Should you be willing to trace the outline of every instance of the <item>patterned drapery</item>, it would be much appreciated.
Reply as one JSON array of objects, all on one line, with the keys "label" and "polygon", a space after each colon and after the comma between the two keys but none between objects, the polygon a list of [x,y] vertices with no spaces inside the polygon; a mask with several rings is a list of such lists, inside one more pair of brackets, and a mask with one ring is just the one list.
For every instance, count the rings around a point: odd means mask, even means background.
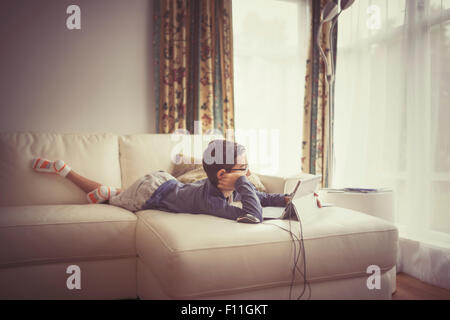
[{"label": "patterned drapery", "polygon": [[[327,161],[328,155],[329,121],[332,120],[329,116],[329,110],[330,106],[328,85],[326,79],[325,63],[316,44],[315,37],[319,28],[321,11],[328,2],[334,0],[318,0],[312,2],[312,16],[310,30],[309,52],[307,62],[305,84],[304,113],[303,138],[302,149],[302,171],[314,174],[322,175],[322,187],[328,187],[328,173],[330,166]],[[333,45],[335,51],[337,41],[337,26],[336,26],[330,43],[330,37],[331,22],[327,22],[321,27],[320,44],[325,54],[330,58],[330,46]]]},{"label": "patterned drapery", "polygon": [[178,129],[184,129],[194,133],[194,121],[201,121],[202,133],[214,128],[224,133],[228,129],[234,129],[233,62],[231,0],[155,0],[154,14],[155,81],[157,128],[158,133],[171,133]]}]

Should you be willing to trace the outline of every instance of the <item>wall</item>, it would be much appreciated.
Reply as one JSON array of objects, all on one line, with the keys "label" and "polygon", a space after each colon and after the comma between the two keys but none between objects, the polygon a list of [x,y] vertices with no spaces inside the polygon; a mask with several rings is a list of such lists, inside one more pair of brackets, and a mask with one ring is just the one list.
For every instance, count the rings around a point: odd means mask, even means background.
[{"label": "wall", "polygon": [[[124,133],[155,133],[155,117],[153,95],[152,0],[68,0],[1,0],[0,5],[0,131],[103,132]],[[67,8],[71,3],[81,7],[81,30],[68,30],[66,26]]]}]

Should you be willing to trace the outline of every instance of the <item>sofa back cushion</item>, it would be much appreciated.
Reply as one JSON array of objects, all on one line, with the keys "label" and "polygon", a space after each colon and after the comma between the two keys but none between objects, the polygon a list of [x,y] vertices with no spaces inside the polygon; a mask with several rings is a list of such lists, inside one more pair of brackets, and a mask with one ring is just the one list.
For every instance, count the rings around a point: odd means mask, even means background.
[{"label": "sofa back cushion", "polygon": [[111,134],[64,134],[42,133],[0,133],[0,206],[38,205],[51,204],[78,204],[87,203],[86,194],[68,180],[55,174],[36,173],[32,168],[32,159],[36,157],[46,158],[52,160],[62,159],[76,172],[90,179],[109,186],[121,187],[121,182],[118,145],[118,137]]},{"label": "sofa back cushion", "polygon": [[120,157],[120,161],[122,177],[122,186],[125,188],[129,186],[139,178],[153,171],[159,170],[163,170],[173,174],[173,170],[177,159],[182,160],[176,155],[182,154],[195,157],[201,159],[204,151],[208,143],[213,139],[219,137],[212,135],[187,135],[165,134],[134,134],[119,137]]}]

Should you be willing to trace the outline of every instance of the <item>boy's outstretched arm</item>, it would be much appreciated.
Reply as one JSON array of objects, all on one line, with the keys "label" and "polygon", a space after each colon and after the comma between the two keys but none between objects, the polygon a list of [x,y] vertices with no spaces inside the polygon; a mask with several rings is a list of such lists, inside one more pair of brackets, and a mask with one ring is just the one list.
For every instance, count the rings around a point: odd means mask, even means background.
[{"label": "boy's outstretched arm", "polygon": [[287,203],[289,199],[287,194],[267,193],[263,192],[255,191],[260,200],[260,202],[263,207],[268,206],[282,207],[286,206]]},{"label": "boy's outstretched arm", "polygon": [[[269,193],[261,192],[256,190],[253,185],[251,185],[255,191],[256,194],[259,199],[261,205],[264,207],[268,206],[283,207],[287,205],[289,199],[287,194]],[[241,201],[241,195],[236,189],[237,193],[235,193],[234,201]]]}]

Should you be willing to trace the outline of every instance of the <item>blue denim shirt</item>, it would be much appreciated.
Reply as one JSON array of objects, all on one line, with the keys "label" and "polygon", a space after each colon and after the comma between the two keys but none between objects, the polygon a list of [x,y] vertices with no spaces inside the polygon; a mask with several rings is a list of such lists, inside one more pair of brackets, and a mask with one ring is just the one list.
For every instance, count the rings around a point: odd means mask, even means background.
[{"label": "blue denim shirt", "polygon": [[234,220],[245,213],[250,214],[258,218],[261,222],[263,221],[262,210],[262,206],[285,206],[284,194],[270,194],[257,191],[249,181],[246,176],[241,176],[236,180],[235,187],[233,194],[233,201],[242,201],[242,209],[238,207],[231,205],[220,190],[210,182],[208,178],[189,184],[184,184],[175,179],[164,182],[152,195],[150,199],[144,204],[142,210],[151,209],[156,209],[180,213],[207,214]]}]

